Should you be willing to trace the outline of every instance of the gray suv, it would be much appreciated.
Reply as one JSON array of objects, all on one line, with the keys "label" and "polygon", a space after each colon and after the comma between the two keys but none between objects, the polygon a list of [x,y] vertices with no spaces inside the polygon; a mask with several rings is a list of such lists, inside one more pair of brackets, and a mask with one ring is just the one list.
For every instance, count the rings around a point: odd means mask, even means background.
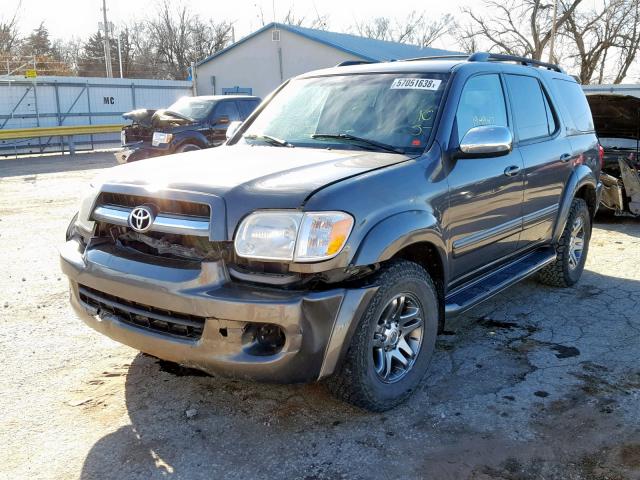
[{"label": "gray suv", "polygon": [[557,66],[516,57],[479,53],[466,57],[427,58],[384,63],[347,65],[304,74],[283,84],[231,135],[225,146],[142,162],[107,169],[92,185],[69,229],[61,257],[62,267],[70,281],[72,306],[88,325],[111,338],[152,355],[209,372],[262,381],[301,382],[324,380],[338,396],[369,410],[385,411],[407,398],[423,379],[445,321],[534,273],[544,283],[568,288],[580,280],[588,250],[592,221],[599,202],[601,157],[590,111],[580,86]]}]

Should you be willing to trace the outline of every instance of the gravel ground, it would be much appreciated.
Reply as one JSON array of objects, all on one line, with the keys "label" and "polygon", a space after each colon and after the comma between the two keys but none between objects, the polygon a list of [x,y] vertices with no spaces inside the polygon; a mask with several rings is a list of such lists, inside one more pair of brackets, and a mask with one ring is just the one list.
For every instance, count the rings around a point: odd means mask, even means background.
[{"label": "gravel ground", "polygon": [[601,217],[594,230],[586,272],[576,289],[558,290],[527,281],[503,293],[448,325],[422,389],[405,405],[384,414],[369,414],[333,399],[322,384],[299,386],[262,385],[207,376],[155,360],[101,336],[77,320],[67,304],[67,284],[59,269],[57,250],[86,183],[102,168],[113,165],[111,153],[0,160],[0,327],[0,356],[4,373],[0,388],[0,478],[134,478],[277,478],[334,479],[342,478],[613,479],[640,478],[640,221]]}]

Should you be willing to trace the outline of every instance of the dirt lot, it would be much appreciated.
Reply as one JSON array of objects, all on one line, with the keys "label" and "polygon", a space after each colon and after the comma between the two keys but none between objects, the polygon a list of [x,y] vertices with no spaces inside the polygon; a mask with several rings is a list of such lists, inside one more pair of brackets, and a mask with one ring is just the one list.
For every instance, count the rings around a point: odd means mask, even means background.
[{"label": "dirt lot", "polygon": [[293,386],[263,385],[210,377],[168,365],[104,338],[77,321],[67,304],[67,284],[59,269],[57,248],[88,179],[112,163],[111,154],[88,154],[71,157],[51,157],[0,161],[0,327],[0,354],[4,374],[0,386],[0,478],[283,478],[326,479],[349,478],[608,479],[640,478],[640,221],[602,218],[595,228],[586,272],[577,289],[557,290],[527,280],[448,325],[423,388],[406,404],[386,414],[369,414],[334,400],[323,385]]}]

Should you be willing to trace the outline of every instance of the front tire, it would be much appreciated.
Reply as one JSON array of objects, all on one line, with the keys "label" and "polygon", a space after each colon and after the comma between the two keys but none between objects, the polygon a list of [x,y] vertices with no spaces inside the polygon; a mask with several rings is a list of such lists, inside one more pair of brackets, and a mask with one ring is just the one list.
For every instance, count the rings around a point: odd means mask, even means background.
[{"label": "front tire", "polygon": [[374,282],[380,286],[356,327],[345,359],[338,372],[328,380],[329,387],[336,396],[359,407],[373,411],[385,411],[406,400],[420,383],[426,372],[435,348],[439,314],[437,293],[433,281],[423,268],[412,262],[401,260],[388,264],[377,273]]},{"label": "front tire", "polygon": [[545,284],[558,287],[570,287],[579,281],[583,271],[587,256],[591,234],[591,216],[586,203],[582,198],[575,198],[572,202],[565,227],[556,247],[557,256],[555,261],[542,269],[538,274],[538,280]]}]

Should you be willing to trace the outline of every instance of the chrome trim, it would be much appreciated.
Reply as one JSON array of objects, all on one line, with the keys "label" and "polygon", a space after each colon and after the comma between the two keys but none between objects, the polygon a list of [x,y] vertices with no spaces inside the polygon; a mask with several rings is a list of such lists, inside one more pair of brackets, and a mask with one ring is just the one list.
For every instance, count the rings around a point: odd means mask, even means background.
[{"label": "chrome trim", "polygon": [[[181,235],[188,235],[205,237],[209,237],[210,223],[208,220],[198,220],[191,217],[177,215],[161,214],[157,215],[150,230],[165,233]],[[121,207],[101,205],[95,208],[92,215],[93,219],[107,223],[123,226],[128,226],[128,218],[132,209]]]},{"label": "chrome trim", "polygon": [[524,219],[525,228],[541,221],[547,217],[557,212],[559,208],[559,204],[555,204],[544,208],[527,214],[523,217]]},{"label": "chrome trim", "polygon": [[[523,217],[519,217],[517,218],[488,229],[482,230],[454,241],[452,246],[454,255],[465,253],[480,244],[492,243],[517,232],[522,230]],[[491,243],[486,241],[491,239]]]},{"label": "chrome trim", "polygon": [[509,128],[501,126],[479,126],[474,127],[467,131],[460,142],[460,150],[467,155],[475,155],[506,154],[512,150],[513,138]]}]

